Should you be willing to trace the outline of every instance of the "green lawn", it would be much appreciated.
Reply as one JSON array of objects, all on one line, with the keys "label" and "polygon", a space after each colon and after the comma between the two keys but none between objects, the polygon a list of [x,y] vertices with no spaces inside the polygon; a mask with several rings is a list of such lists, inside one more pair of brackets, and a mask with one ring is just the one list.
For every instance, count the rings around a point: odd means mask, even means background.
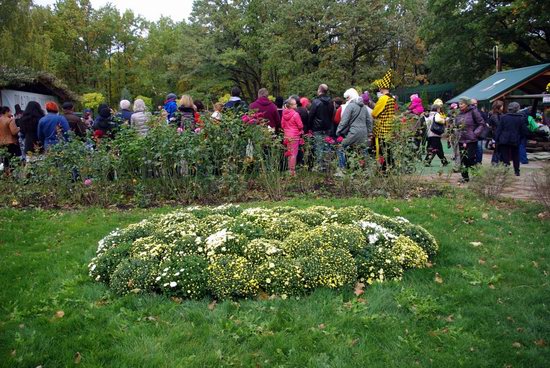
[{"label": "green lawn", "polygon": [[442,245],[432,268],[407,272],[403,281],[375,285],[366,289],[365,294],[358,298],[351,293],[321,290],[301,299],[223,302],[209,308],[210,300],[178,303],[160,296],[114,296],[104,285],[93,282],[87,275],[87,264],[95,252],[97,241],[113,229],[137,221],[155,212],[165,212],[171,209],[116,211],[92,209],[78,211],[0,210],[0,367],[15,367],[193,367],[241,366],[254,367],[547,367],[550,361],[550,279],[550,223],[537,218],[538,206],[518,203],[491,204],[457,193],[458,197],[406,200],[302,200],[281,203],[299,206],[364,204],[383,214],[404,216],[432,232]]}]

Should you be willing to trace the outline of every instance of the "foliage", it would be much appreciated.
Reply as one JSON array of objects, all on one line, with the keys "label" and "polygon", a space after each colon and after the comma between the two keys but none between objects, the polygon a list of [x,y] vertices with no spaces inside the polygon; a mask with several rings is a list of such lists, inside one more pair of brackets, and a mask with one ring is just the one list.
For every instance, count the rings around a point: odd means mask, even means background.
[{"label": "foliage", "polygon": [[[342,208],[364,204],[377,213],[392,215],[398,207],[399,214],[428,229],[443,244],[431,267],[406,272],[402,281],[374,284],[358,297],[348,291],[320,289],[303,296],[262,300],[219,301],[216,305],[208,299],[189,301],[140,293],[119,297],[104,285],[91,280],[82,264],[96,252],[93,243],[113,229],[177,209],[172,207],[145,209],[86,208],[78,210],[0,209],[0,284],[2,327],[0,331],[0,366],[14,368],[75,366],[76,351],[80,353],[82,366],[150,367],[155,366],[309,366],[382,367],[423,366],[446,367],[453,361],[471,367],[545,367],[548,361],[548,308],[544,302],[550,291],[548,279],[550,253],[548,221],[537,217],[541,206],[528,202],[493,203],[476,198],[467,191],[458,191],[453,196],[436,198],[412,198],[408,200],[351,198],[309,199],[303,198],[277,203],[266,201],[252,206],[294,206],[303,209],[316,205],[332,205]],[[437,272],[442,283],[433,280]]]},{"label": "foliage", "polygon": [[537,198],[540,202],[540,203],[544,205],[547,210],[550,210],[550,166],[546,164],[540,171],[540,172],[533,177],[534,187],[537,193]]},{"label": "foliage", "polygon": [[[351,207],[340,210],[319,206],[304,210],[288,207],[271,209],[261,208],[250,208],[240,211],[238,206],[222,206],[214,208],[191,207],[184,210],[152,218],[113,232],[100,241],[96,255],[89,265],[90,276],[109,285],[118,294],[147,291],[196,300],[208,294],[221,299],[227,298],[252,297],[261,292],[289,296],[320,287],[339,288],[354,284],[359,276],[370,284],[376,281],[370,276],[374,272],[380,275],[376,280],[383,281],[402,277],[404,269],[425,267],[428,255],[414,239],[419,230],[407,221],[402,221],[392,232],[372,222],[360,221],[365,217],[381,216],[363,207]],[[296,211],[324,216],[325,223],[310,228],[291,214]],[[251,227],[263,230],[258,232],[262,237],[251,237],[250,228],[242,227],[243,223],[250,223]],[[339,224],[338,212],[347,213],[346,224]],[[433,239],[432,249],[438,246]],[[282,232],[273,228],[285,228]],[[200,219],[194,216],[200,214]]]},{"label": "foliage", "polygon": [[547,15],[550,11],[550,5],[544,1],[507,0],[503,1],[484,0],[473,2],[468,0],[428,0],[428,16],[423,23],[421,35],[428,46],[430,73],[430,81],[438,83],[450,81],[457,82],[460,88],[468,87],[488,74],[493,73],[495,63],[492,56],[493,46],[498,46],[503,65],[512,68],[547,62],[550,57],[550,48]]},{"label": "foliage", "polygon": [[94,111],[98,108],[99,105],[105,102],[105,98],[101,93],[97,93],[93,92],[91,93],[86,93],[82,95],[82,104],[84,108],[90,109]]},{"label": "foliage", "polygon": [[501,165],[482,166],[476,169],[470,183],[469,188],[476,193],[487,198],[495,199],[501,195],[503,191],[512,183],[512,176],[510,168],[511,167],[500,164]]},{"label": "foliage", "polygon": [[134,101],[138,99],[142,99],[144,101],[146,108],[147,106],[148,111],[154,111],[153,100],[152,98],[140,95],[139,95],[135,97]]}]

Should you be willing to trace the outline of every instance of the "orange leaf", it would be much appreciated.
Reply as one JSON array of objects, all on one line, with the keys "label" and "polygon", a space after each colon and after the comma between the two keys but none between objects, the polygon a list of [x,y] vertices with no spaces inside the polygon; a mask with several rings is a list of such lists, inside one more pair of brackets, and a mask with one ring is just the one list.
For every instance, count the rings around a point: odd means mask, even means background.
[{"label": "orange leaf", "polygon": [[542,347],[546,346],[546,343],[544,339],[538,339],[540,340],[535,340],[534,342],[536,346]]},{"label": "orange leaf", "polygon": [[63,310],[60,310],[55,313],[55,318],[63,318],[65,314]]},{"label": "orange leaf", "polygon": [[441,277],[439,273],[436,273],[435,276],[434,281],[437,283],[442,284],[444,282],[442,277]]},{"label": "orange leaf", "polygon": [[75,353],[74,362],[76,364],[80,364],[82,357],[80,353],[78,352]]}]

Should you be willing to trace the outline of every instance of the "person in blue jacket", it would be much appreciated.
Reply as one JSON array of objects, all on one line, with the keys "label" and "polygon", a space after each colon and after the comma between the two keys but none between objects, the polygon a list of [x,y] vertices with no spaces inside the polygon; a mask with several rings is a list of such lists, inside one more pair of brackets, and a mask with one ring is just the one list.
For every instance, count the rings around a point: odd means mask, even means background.
[{"label": "person in blue jacket", "polygon": [[164,104],[163,108],[168,114],[167,119],[169,120],[172,118],[178,107],[176,101],[177,97],[175,93],[172,93],[168,94],[166,98],[167,98]]},{"label": "person in blue jacket", "polygon": [[58,114],[59,108],[55,102],[50,101],[46,103],[45,107],[46,107],[47,114],[39,120],[37,134],[38,132],[38,139],[41,143],[45,152],[51,146],[57,144],[61,135],[66,140],[68,140],[68,131],[70,130],[68,122],[64,116]]}]

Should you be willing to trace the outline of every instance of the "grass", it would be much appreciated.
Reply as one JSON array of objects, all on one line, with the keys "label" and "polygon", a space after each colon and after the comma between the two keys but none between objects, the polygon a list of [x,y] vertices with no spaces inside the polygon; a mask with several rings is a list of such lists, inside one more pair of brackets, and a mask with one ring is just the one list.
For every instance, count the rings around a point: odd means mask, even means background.
[{"label": "grass", "polygon": [[538,206],[520,203],[487,203],[459,193],[457,198],[401,200],[295,200],[282,203],[296,206],[364,204],[381,213],[406,217],[430,230],[442,244],[432,268],[408,271],[402,281],[375,285],[358,298],[350,291],[321,290],[301,299],[222,302],[209,308],[210,300],[179,303],[160,296],[116,296],[87,277],[87,265],[95,250],[97,241],[111,230],[139,220],[155,212],[165,212],[171,209],[118,211],[91,209],[76,211],[0,210],[0,367],[200,367],[223,366],[267,367],[545,367],[550,360],[550,289],[549,282],[550,232],[548,222],[537,218]]}]

